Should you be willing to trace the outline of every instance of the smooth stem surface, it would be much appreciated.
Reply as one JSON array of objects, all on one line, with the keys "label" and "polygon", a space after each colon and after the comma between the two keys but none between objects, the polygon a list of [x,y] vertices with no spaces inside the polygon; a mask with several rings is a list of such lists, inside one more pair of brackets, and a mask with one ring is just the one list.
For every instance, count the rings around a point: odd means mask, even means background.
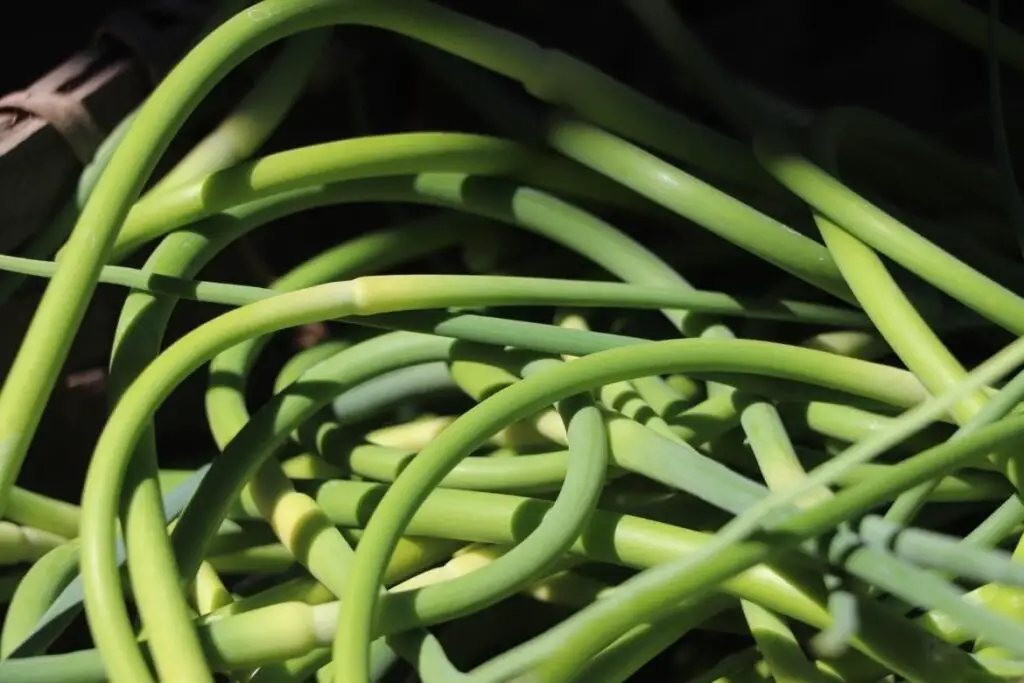
[{"label": "smooth stem surface", "polygon": [[[858,327],[867,324],[867,319],[859,312],[841,307],[785,300],[734,297],[723,293],[694,290],[678,292],[659,286],[625,285],[618,287],[624,294],[629,290],[638,297],[664,295],[664,300],[674,308],[723,316],[825,325]],[[202,302],[237,307],[275,296],[276,292],[272,288],[191,279],[179,276],[120,266],[105,266],[100,272],[99,283],[117,285],[153,295],[176,296]],[[55,262],[11,256],[0,255],[0,269],[42,278],[50,278],[57,269]],[[588,283],[575,280],[528,278],[539,285],[580,285],[587,288]],[[430,223],[438,223],[441,230],[466,221],[446,217],[442,220],[432,219]],[[416,235],[421,243],[417,249],[432,245],[431,239],[437,239],[438,235]],[[524,279],[508,277],[509,286],[514,287]],[[401,253],[403,258],[411,258],[419,252]],[[594,282],[589,284],[606,288],[607,284]],[[485,276],[458,276],[472,278]]]},{"label": "smooth stem surface", "polygon": [[[114,529],[113,525],[131,453],[156,407],[194,368],[214,354],[255,334],[333,317],[419,308],[501,302],[506,305],[540,304],[589,305],[617,302],[633,305],[645,299],[630,293],[622,299],[610,294],[628,285],[595,284],[596,290],[581,283],[565,283],[564,292],[552,291],[550,283],[526,279],[480,278],[449,276],[396,276],[407,285],[397,286],[395,279],[370,277],[267,299],[225,315],[182,338],[143,371],[122,396],[96,448],[83,496],[82,537],[86,611],[101,640],[108,636],[112,645],[131,628],[122,607],[118,609],[120,591],[114,554]],[[664,290],[661,297],[648,299],[650,307],[671,307],[670,290]],[[141,658],[130,664],[130,650],[121,646],[116,653],[127,666],[142,665]],[[143,391],[146,401],[133,395]],[[486,285],[466,288],[470,282]]]},{"label": "smooth stem surface", "polygon": [[799,278],[843,300],[853,301],[846,285],[827,252],[817,243],[694,177],[627,142],[586,123],[555,117],[548,126],[549,143],[567,156],[608,176],[686,218],[690,219]]},{"label": "smooth stem surface", "polygon": [[[830,474],[853,460],[853,454],[879,453],[885,444],[885,436],[863,442],[839,459],[821,468],[809,477],[807,484],[788,496],[774,497],[752,508],[724,528],[707,548],[702,560],[687,559],[673,568],[666,566],[630,580],[635,590],[619,590],[612,598],[597,604],[589,610],[595,615],[588,621],[583,617],[565,622],[560,629],[571,634],[567,637],[574,645],[581,646],[585,643],[587,653],[607,644],[627,616],[622,610],[624,605],[630,604],[629,618],[634,618],[641,599],[645,601],[644,615],[648,618],[654,617],[665,609],[665,600],[669,595],[673,601],[692,595],[699,595],[706,591],[709,580],[704,572],[714,571],[712,567],[724,567],[730,565],[719,553],[726,551],[731,543],[745,536],[743,529],[752,532],[772,507],[802,491],[812,484],[825,484]],[[907,413],[904,423],[908,425],[930,414],[937,414],[977,385],[994,379],[1014,366],[1024,352],[1024,343],[1018,343],[1003,353],[1001,358],[990,360],[983,370],[972,373],[971,381],[962,383],[955,391],[928,402],[918,409]],[[843,493],[830,501],[794,518],[815,518],[815,524],[820,523],[825,510],[842,505]],[[556,659],[550,659],[542,665],[544,680],[565,675],[564,664]],[[752,560],[751,549],[736,554],[734,567],[747,565]],[[772,555],[788,545],[782,538],[774,538],[769,551]],[[680,590],[681,580],[689,584],[685,590]],[[843,492],[848,495],[855,489]],[[889,430],[893,435],[899,430]],[[816,527],[823,531],[828,527]]]},{"label": "smooth stem surface", "polygon": [[[370,523],[358,548],[352,578],[342,604],[342,622],[350,627],[340,630],[335,641],[336,676],[340,683],[354,682],[365,677],[367,637],[372,631],[379,574],[415,509],[453,466],[491,433],[558,398],[586,388],[639,376],[698,369],[704,363],[717,364],[715,347],[728,351],[729,362],[754,371],[758,349],[773,348],[771,369],[760,367],[757,371],[778,377],[795,373],[806,383],[823,384],[835,381],[836,372],[824,372],[823,363],[834,364],[841,359],[823,353],[816,367],[797,368],[788,362],[797,349],[760,342],[683,340],[672,342],[661,342],[595,354],[509,387],[467,412],[426,447],[392,485]],[[805,484],[748,510],[733,527],[735,536],[719,534],[700,562],[690,560],[685,569],[715,557],[714,550],[728,547],[756,529],[764,513],[784,502],[788,505],[811,487],[826,484],[854,459],[852,455],[810,476]],[[998,378],[1024,359],[1024,343],[1018,343],[971,378],[980,387]],[[969,386],[930,401],[904,421],[908,424],[928,423],[975,386]],[[859,450],[865,454],[877,453],[901,431],[890,428],[889,433],[868,442]],[[645,575],[642,583],[654,580],[678,580],[678,573],[667,570]],[[622,601],[609,598],[597,604],[613,607]],[[800,349],[796,356],[817,357],[819,353]],[[746,549],[737,556],[752,560]],[[650,605],[665,608],[664,599]],[[601,648],[611,641],[601,640]],[[614,637],[605,631],[603,637]]]},{"label": "smooth stem surface", "polygon": [[759,158],[772,174],[814,209],[862,241],[994,323],[1015,334],[1024,334],[1024,299],[953,256],[852,191],[796,151],[793,142],[780,135],[766,135],[756,140],[755,147]]},{"label": "smooth stem surface", "polygon": [[253,87],[218,124],[215,128],[202,139],[164,176],[147,192],[146,196],[158,195],[176,186],[206,174],[226,168],[244,160],[257,151],[278,128],[302,94],[318,61],[322,57],[331,35],[330,29],[317,29],[287,39],[274,60],[261,75]]},{"label": "smooth stem surface", "polygon": [[[0,510],[2,514],[58,374],[96,286],[100,268],[107,262],[121,225],[165,150],[190,113],[224,76],[249,56],[274,41],[305,30],[341,23],[365,24],[406,33],[435,46],[471,60],[501,74],[527,83],[537,78],[538,59],[546,54],[528,40],[428,3],[409,0],[370,3],[357,0],[265,0],[232,17],[207,36],[184,57],[146,101],[101,176],[66,245],[61,265],[47,289],[0,394]],[[136,659],[123,671],[143,675],[142,661]],[[113,666],[115,682],[120,667]],[[145,683],[147,675],[136,680]]]},{"label": "smooth stem surface", "polygon": [[[307,27],[310,21],[333,3],[322,1],[292,3],[269,1],[262,9],[279,9],[274,21],[260,25],[244,13],[228,21],[193,49],[146,101],[100,177],[65,247],[65,256],[42,299],[0,393],[0,514],[6,509],[8,498],[59,372],[96,285],[100,267],[104,265],[122,222],[165,149],[187,116],[220,79],[247,56],[278,37],[281,30],[297,32]],[[124,673],[130,673],[141,683],[151,679],[141,659],[128,659]],[[113,678],[119,679],[117,663],[112,665]]]},{"label": "smooth stem surface", "polygon": [[177,187],[136,204],[126,218],[124,229],[118,236],[112,255],[112,260],[121,260],[148,241],[158,238],[176,228],[235,206],[246,204],[284,192],[357,178],[366,179],[401,175],[426,169],[439,172],[462,172],[485,175],[545,173],[544,168],[553,166],[544,157],[514,142],[487,136],[453,133],[404,133],[342,140],[286,151],[229,168]]}]

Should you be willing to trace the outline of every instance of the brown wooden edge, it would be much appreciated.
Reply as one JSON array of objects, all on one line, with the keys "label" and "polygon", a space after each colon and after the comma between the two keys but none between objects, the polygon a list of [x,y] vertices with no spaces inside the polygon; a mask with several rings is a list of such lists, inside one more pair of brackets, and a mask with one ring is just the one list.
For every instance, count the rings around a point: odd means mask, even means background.
[{"label": "brown wooden edge", "polygon": [[[77,182],[82,166],[83,149],[94,146],[97,132],[101,138],[146,98],[154,83],[188,47],[202,29],[202,17],[197,17],[193,6],[175,16],[175,3],[163,0],[143,9],[112,15],[92,47],[80,51],[20,93],[2,99],[10,105],[0,108],[0,252],[12,252],[35,234],[50,220]],[[25,100],[25,94],[41,93],[42,107]],[[57,126],[42,117],[56,110]],[[137,39],[131,40],[132,31],[137,31]]]}]

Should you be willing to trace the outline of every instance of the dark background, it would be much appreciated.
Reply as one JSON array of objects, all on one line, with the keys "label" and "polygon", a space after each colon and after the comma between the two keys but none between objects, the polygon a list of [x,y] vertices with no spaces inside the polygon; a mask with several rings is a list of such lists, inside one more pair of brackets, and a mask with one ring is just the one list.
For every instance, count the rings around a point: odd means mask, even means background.
[{"label": "dark background", "polygon": [[[809,0],[689,0],[676,8],[720,59],[756,83],[811,106],[856,102],[918,125],[939,130],[958,129],[985,104],[984,55],[962,45],[886,0],[836,0],[826,3]],[[668,68],[619,0],[558,3],[536,0],[485,4],[471,0],[445,0],[441,4],[526,34],[542,43],[562,47],[639,87],[658,91],[668,83]],[[0,26],[0,91],[7,92],[25,86],[91,40],[106,15],[120,8],[154,5],[143,0],[134,3],[97,0],[85,4],[15,3]],[[1002,2],[1002,19],[1017,27],[1023,11],[1018,3]],[[390,61],[385,40],[369,39],[376,60]],[[398,103],[409,96],[408,91],[389,89]],[[343,29],[338,34],[342,43],[355,30]],[[971,2],[984,10],[988,2]]]}]

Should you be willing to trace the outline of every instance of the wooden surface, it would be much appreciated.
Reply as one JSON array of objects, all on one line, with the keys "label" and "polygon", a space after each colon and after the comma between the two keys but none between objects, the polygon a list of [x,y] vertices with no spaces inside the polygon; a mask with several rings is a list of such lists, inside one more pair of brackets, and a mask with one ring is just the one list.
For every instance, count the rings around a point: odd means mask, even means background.
[{"label": "wooden surface", "polygon": [[[107,413],[104,378],[116,321],[125,296],[123,290],[101,286],[92,300],[48,406],[19,484],[70,501],[77,501],[88,459]],[[63,55],[72,55],[38,79],[22,79],[28,89],[58,90],[79,100],[99,129],[108,131],[146,99],[155,81],[186,51],[200,31],[194,29],[190,38],[186,27],[198,25],[194,14],[173,26],[154,20],[152,24],[167,41],[157,46],[153,32],[146,35],[148,55],[107,37],[76,51],[81,45],[69,44]],[[15,252],[45,226],[72,195],[84,165],[60,133],[40,118],[3,109],[0,113],[0,252]],[[165,169],[193,145],[251,85],[266,57],[258,55],[226,79],[190,118],[159,165]],[[176,449],[203,458],[210,447],[208,431],[196,417],[194,406],[201,405],[206,383],[203,373],[196,373],[173,398],[161,422],[163,439],[169,439]],[[45,281],[29,280],[13,298],[0,307],[0,380],[5,375],[37,306]],[[169,337],[173,339],[217,313],[219,308],[185,303],[170,325]],[[219,271],[223,277],[245,280],[245,273]],[[180,0],[155,0],[154,6]],[[144,10],[135,19],[148,21]],[[183,467],[197,464],[186,459]]]},{"label": "wooden surface", "polygon": [[[17,247],[43,227],[73,189],[82,167],[71,146],[54,127],[36,116],[3,110],[0,114],[0,251],[9,252]],[[145,98],[150,86],[140,68],[127,58],[115,58],[110,50],[89,50],[77,54],[42,79],[82,103],[101,130],[108,131]]]},{"label": "wooden surface", "polygon": [[[74,53],[76,46],[68,46],[72,56],[33,83],[26,90],[59,94],[79,102],[101,131],[106,134],[145,99],[152,86],[197,37],[206,18],[197,15],[193,0],[162,0],[130,12],[121,11],[102,23],[93,45]],[[74,189],[83,165],[69,143],[53,125],[33,114],[6,109],[0,111],[0,252],[13,252],[47,223]],[[173,11],[180,4],[180,17]]]}]

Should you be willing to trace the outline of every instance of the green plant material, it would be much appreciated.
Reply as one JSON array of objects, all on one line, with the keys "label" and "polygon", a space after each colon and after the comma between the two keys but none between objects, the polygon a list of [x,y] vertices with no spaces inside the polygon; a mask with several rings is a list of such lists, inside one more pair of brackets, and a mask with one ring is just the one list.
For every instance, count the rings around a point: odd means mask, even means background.
[{"label": "green plant material", "polygon": [[[367,646],[360,641],[372,626],[372,616],[382,559],[387,557],[415,509],[434,485],[489,432],[503,425],[513,416],[522,416],[567,392],[632,377],[682,370],[685,366],[682,359],[688,344],[693,345],[694,359],[700,358],[699,340],[657,343],[631,349],[618,349],[592,355],[565,366],[564,371],[553,370],[532,382],[525,380],[488,399],[460,418],[468,426],[463,429],[450,428],[432,442],[395,482],[373,518],[357,551],[351,580],[342,602],[342,620],[347,624],[365,624],[365,632],[350,628],[339,631],[336,647],[336,660],[351,662],[351,676],[365,676]],[[894,428],[876,438],[864,441],[838,460],[817,470],[804,484],[749,509],[732,524],[729,533],[721,532],[698,561],[692,560],[644,575],[640,585],[651,582],[660,588],[657,579],[674,584],[678,602],[682,602],[679,576],[689,576],[695,592],[715,579],[693,568],[723,567],[720,571],[734,572],[727,553],[722,552],[757,530],[775,506],[790,503],[810,488],[827,484],[835,471],[876,455],[888,445],[933,420],[968,393],[999,378],[1024,360],[1024,344],[1017,343],[976,373],[958,388],[907,413]],[[653,615],[666,608],[665,593],[639,590],[617,593],[590,609],[611,609],[633,598],[630,610],[638,610],[637,597],[654,598],[646,609]],[[779,377],[790,371],[796,376],[807,373],[785,363],[786,353],[794,349],[781,347],[772,352],[773,367],[765,370]],[[604,629],[584,628],[576,633],[581,642],[608,644],[613,632],[606,625]],[[731,561],[748,567],[755,554],[743,547]],[[739,361],[748,342],[721,342]],[[556,670],[568,664],[567,658],[544,662]],[[803,382],[822,381],[823,376],[803,376]],[[808,517],[821,524],[824,515],[807,513]],[[811,512],[832,507],[832,503],[815,507]],[[846,491],[847,498],[865,485]],[[777,553],[787,546],[779,542]],[[822,354],[833,362],[840,359]]]},{"label": "green plant material", "polygon": [[569,119],[556,119],[549,124],[549,138],[551,145],[568,156],[620,182],[675,212],[711,230],[798,277],[843,300],[852,301],[847,285],[821,246],[803,235],[738,201],[646,152],[593,126]]},{"label": "green plant material", "polygon": [[78,545],[72,541],[54,548],[32,565],[14,593],[0,636],[0,657],[6,659],[25,641],[43,618],[49,608],[72,581],[78,570]]},{"label": "green plant material", "polygon": [[[140,108],[112,132],[46,228],[18,255],[0,255],[0,303],[28,276],[51,279],[0,395],[0,598],[10,602],[0,636],[0,683],[211,681],[373,683],[401,675],[399,659],[424,683],[625,682],[660,654],[676,663],[670,676],[691,681],[990,683],[1018,678],[1024,670],[1019,446],[1024,437],[1024,303],[1008,222],[1020,231],[1020,205],[1002,112],[999,61],[1021,68],[1020,36],[958,0],[898,3],[988,53],[996,165],[971,159],[921,132],[857,105],[810,112],[733,75],[666,1],[630,0],[629,7],[691,100],[707,105],[729,133],[699,123],[566,53],[423,0],[268,0],[231,3]],[[383,29],[414,40],[412,61],[483,121],[478,133],[407,129],[382,135],[363,107],[362,75],[348,74],[356,137],[253,156],[283,127],[327,48],[332,27],[343,23]],[[99,283],[128,289],[113,340],[108,387],[110,410],[89,464],[80,506],[14,486],[69,350]],[[407,218],[385,227],[360,226],[265,287],[203,279],[203,269],[237,240],[286,216],[349,204],[368,204]],[[210,462],[194,471],[176,465],[153,420],[174,390],[209,362],[206,420],[216,448]],[[188,117],[229,72],[273,42],[281,49],[230,113],[163,178],[150,177]],[[275,332],[324,322],[328,337],[281,360],[270,396],[259,403],[255,371]],[[177,303],[184,299],[227,308],[177,339],[164,338]],[[65,652],[64,633],[84,603],[93,649]],[[146,246],[153,249],[141,269],[116,265]]]},{"label": "green plant material", "polygon": [[985,317],[1008,330],[1018,334],[1023,329],[1015,316],[1018,309],[1024,309],[1024,303],[1019,296],[954,257],[854,193],[794,151],[792,143],[779,136],[766,136],[755,143],[759,157],[772,174],[809,204],[815,210],[870,246]]}]

